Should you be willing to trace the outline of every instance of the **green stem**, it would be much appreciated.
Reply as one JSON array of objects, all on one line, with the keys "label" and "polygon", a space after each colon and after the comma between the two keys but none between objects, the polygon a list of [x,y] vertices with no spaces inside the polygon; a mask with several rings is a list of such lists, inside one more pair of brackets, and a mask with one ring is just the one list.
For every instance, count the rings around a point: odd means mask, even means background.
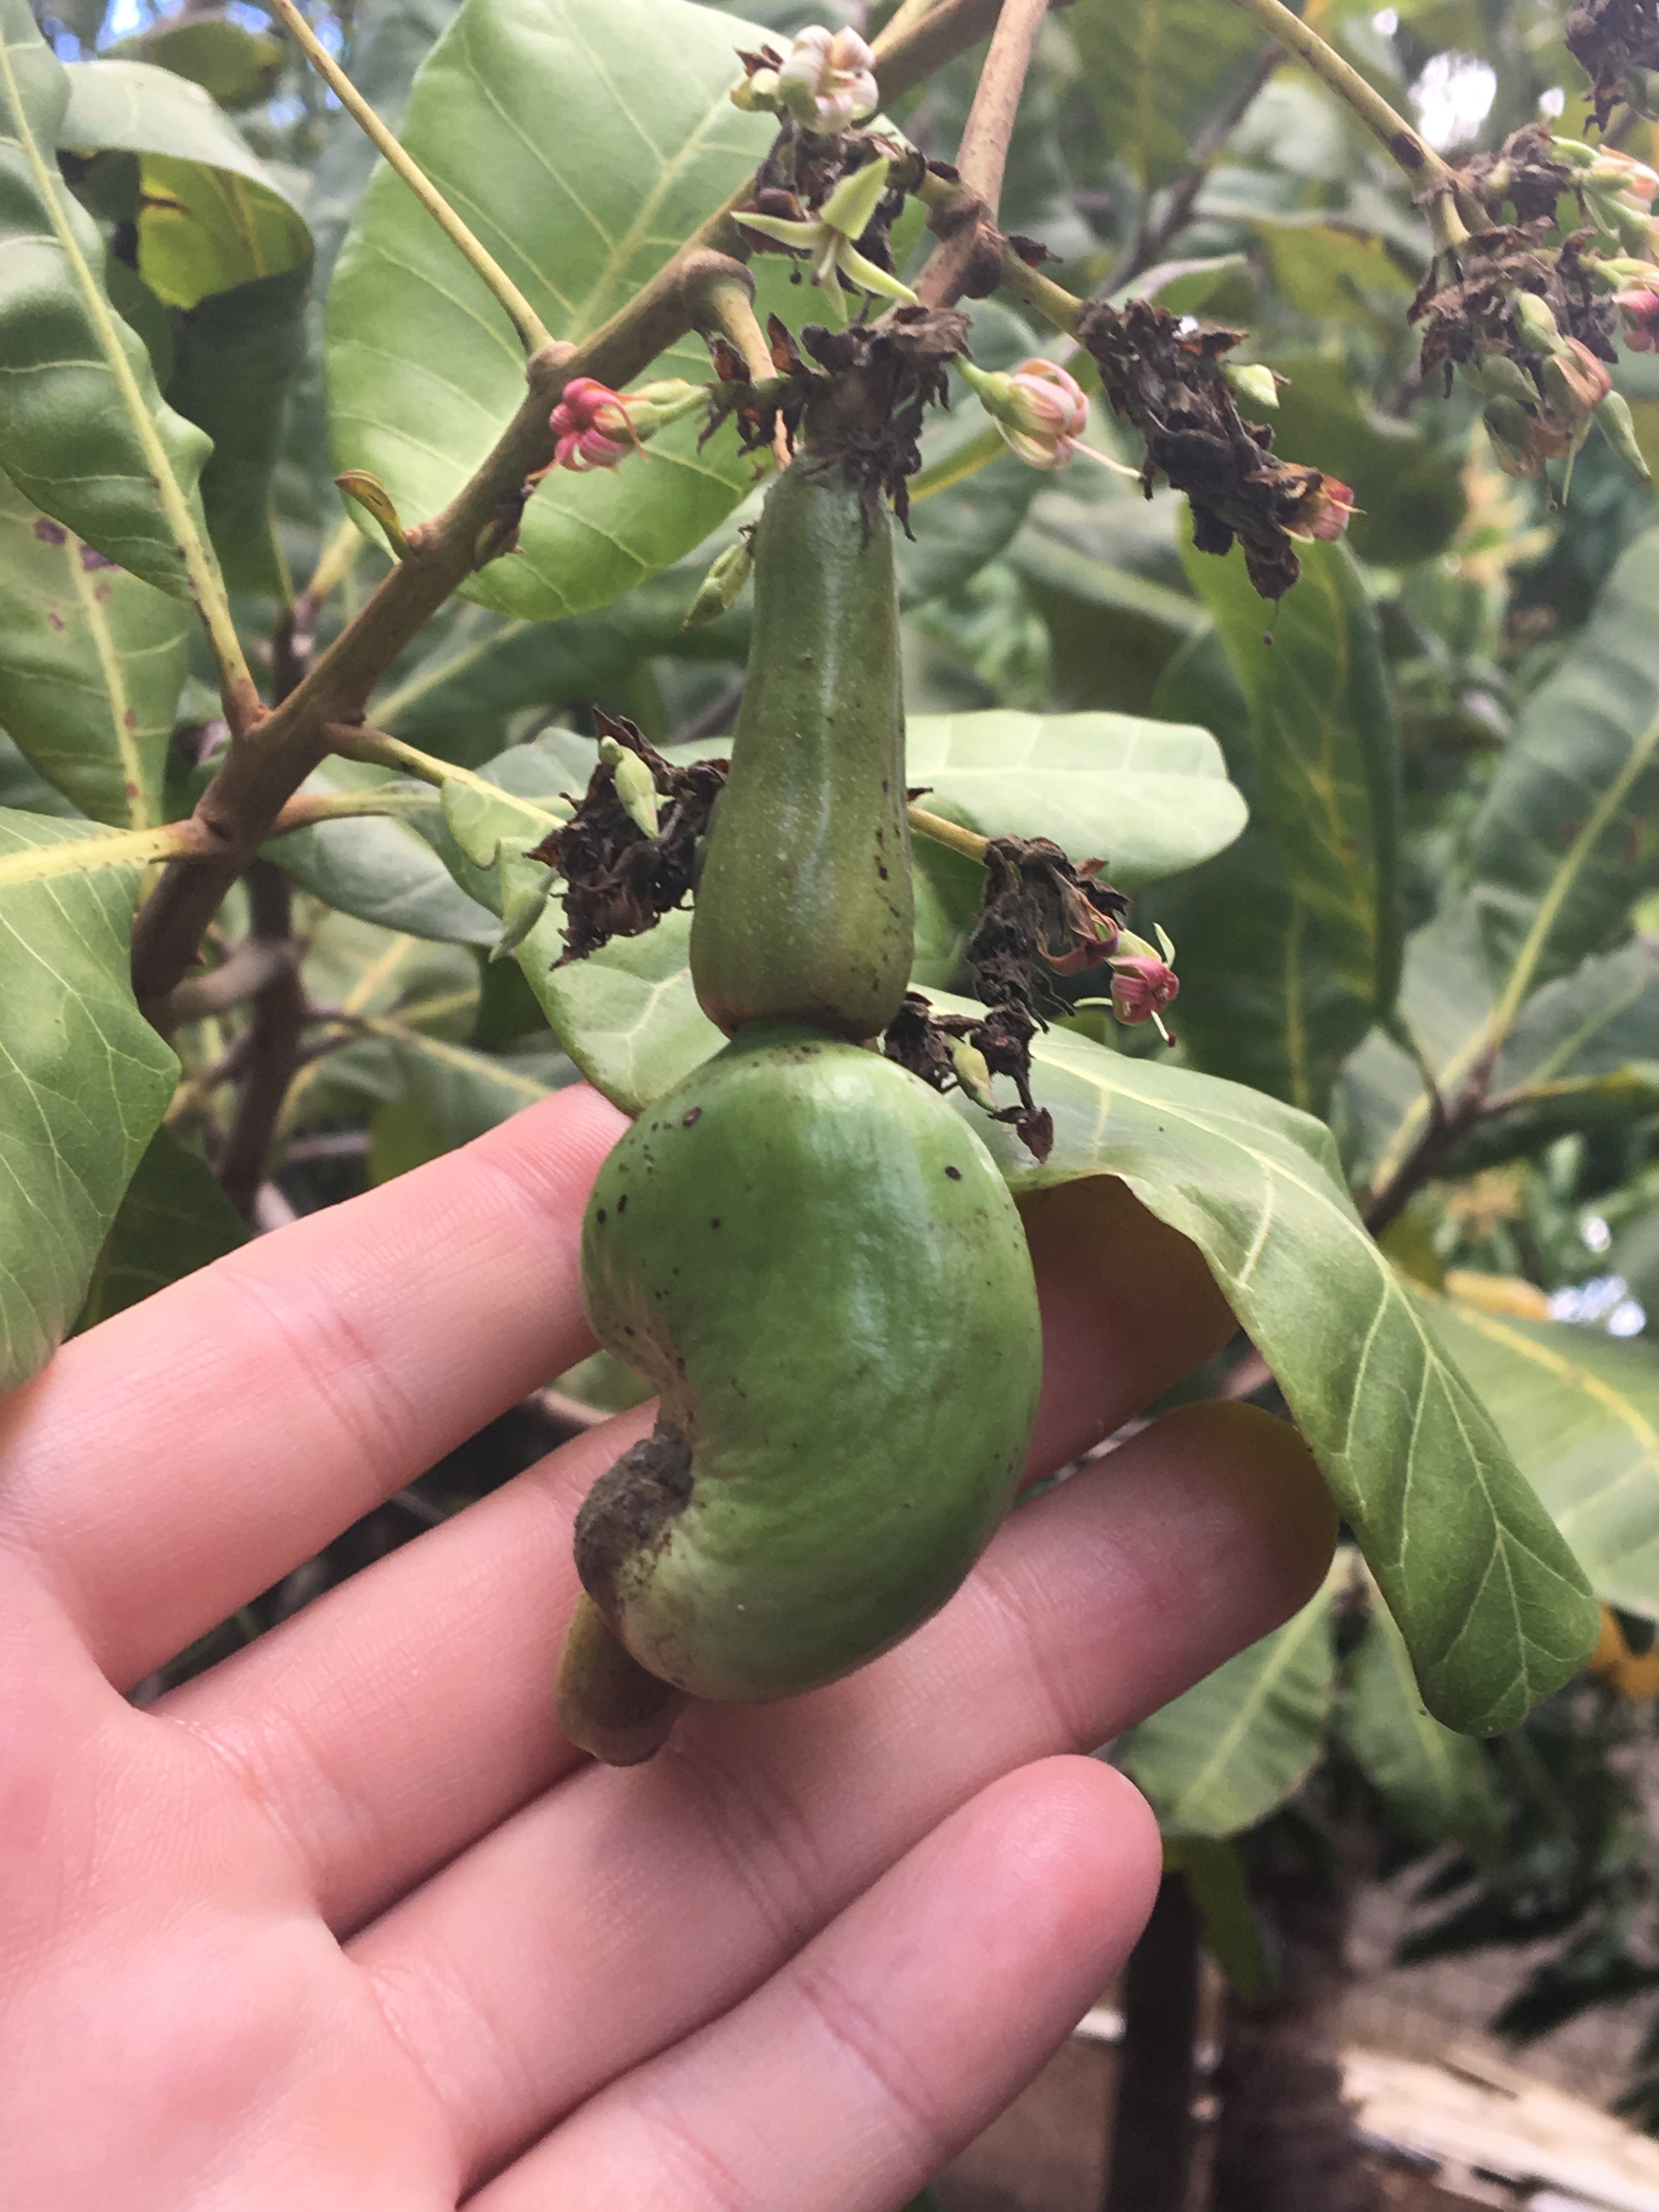
[{"label": "green stem", "polygon": [[482,279],[512,320],[527,356],[552,343],[551,337],[526,299],[324,48],[292,0],[269,0],[269,4],[313,65],[376,148]]},{"label": "green stem", "polygon": [[[1304,64],[1343,100],[1379,141],[1399,167],[1417,183],[1455,188],[1455,173],[1372,86],[1315,31],[1278,0],[1231,0],[1231,3]],[[1467,234],[1446,194],[1443,216],[1436,224],[1436,245],[1449,251],[1467,239]]]},{"label": "green stem", "polygon": [[988,839],[911,803],[907,809],[911,831],[951,849],[983,866],[988,848]]},{"label": "green stem", "polygon": [[[438,788],[447,782],[459,782],[495,801],[516,796],[469,769],[425,753],[385,732],[367,726],[331,725],[325,730],[331,749],[343,757],[401,769]],[[519,804],[562,819],[567,811],[560,803],[542,798]]]},{"label": "green stem", "polygon": [[768,341],[753,309],[754,280],[744,265],[732,262],[728,275],[712,274],[702,283],[700,303],[704,313],[737,350],[755,384],[766,384],[778,374]]}]

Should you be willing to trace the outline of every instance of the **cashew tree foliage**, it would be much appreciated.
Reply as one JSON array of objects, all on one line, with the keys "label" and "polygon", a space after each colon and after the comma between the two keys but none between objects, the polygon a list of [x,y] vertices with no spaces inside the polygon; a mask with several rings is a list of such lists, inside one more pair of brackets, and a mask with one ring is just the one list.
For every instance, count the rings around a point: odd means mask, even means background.
[{"label": "cashew tree foliage", "polygon": [[[1632,1674],[1659,1613],[1659,1368],[1644,1324],[1659,1291],[1659,532],[1647,471],[1659,448],[1659,53],[1628,0],[1480,12],[1211,0],[935,0],[728,9],[684,0],[393,0],[212,9],[0,2],[0,1386],[24,1385],[66,1337],[303,1211],[458,1146],[556,1086],[586,1078],[634,1117],[639,1176],[672,1181],[667,1139],[722,1093],[807,1047],[843,1073],[842,1174],[883,1218],[912,1203],[880,1182],[907,1114],[924,1156],[984,1166],[971,1224],[939,1210],[888,1275],[940,1322],[927,1354],[900,1326],[884,1388],[947,1407],[969,1340],[978,1394],[929,1481],[971,1492],[866,1610],[771,1672],[717,1620],[694,1667],[653,1612],[695,1533],[708,1403],[673,1413],[678,1339],[629,1359],[661,1224],[588,1255],[601,1358],[558,1382],[561,1403],[610,1407],[666,1385],[654,1451],[578,1538],[592,1610],[566,1656],[566,1721],[605,1756],[647,1756],[688,1694],[776,1694],[860,1662],[943,1601],[1008,1506],[1036,1388],[1023,1288],[989,1318],[959,1295],[975,1237],[1016,1279],[1021,1201],[1109,1176],[1202,1254],[1239,1334],[1188,1392],[1259,1398],[1299,1425],[1346,1523],[1337,1570],[1310,1608],[1120,1744],[1243,1988],[1254,1958],[1237,1848],[1337,1767],[1419,1846],[1454,1838],[1486,1863],[1506,1817],[1503,1737]],[[776,1352],[775,1428],[731,1433],[769,1571],[811,1577],[778,1437],[825,1418]],[[817,1214],[801,1228],[803,1300],[837,1244]]]}]

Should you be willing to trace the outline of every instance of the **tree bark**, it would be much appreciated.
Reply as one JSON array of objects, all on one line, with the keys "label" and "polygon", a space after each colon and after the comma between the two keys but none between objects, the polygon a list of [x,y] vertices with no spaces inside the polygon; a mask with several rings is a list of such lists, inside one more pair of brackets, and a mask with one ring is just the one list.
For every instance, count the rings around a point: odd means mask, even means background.
[{"label": "tree bark", "polygon": [[1198,1919],[1184,1877],[1169,1873],[1163,1880],[1152,1917],[1130,1958],[1126,1978],[1125,2025],[1104,2212],[1186,2212],[1193,2143],[1192,2104],[1199,1993]]},{"label": "tree bark", "polygon": [[1345,1955],[1350,1885],[1329,1846],[1279,1820],[1262,1835],[1250,1887],[1281,1973],[1278,1992],[1264,2004],[1249,2008],[1230,1998],[1218,2086],[1220,2105],[1212,2212],[1380,2212],[1382,2199],[1376,2179],[1364,2167],[1350,2111],[1344,2101],[1336,2036],[1338,2009],[1347,1975]]}]

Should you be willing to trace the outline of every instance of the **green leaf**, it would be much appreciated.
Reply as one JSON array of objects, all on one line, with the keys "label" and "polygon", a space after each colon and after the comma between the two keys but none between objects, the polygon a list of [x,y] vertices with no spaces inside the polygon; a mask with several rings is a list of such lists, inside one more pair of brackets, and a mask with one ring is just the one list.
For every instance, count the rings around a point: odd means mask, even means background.
[{"label": "green leaf", "polygon": [[1378,1792],[1394,1819],[1418,1843],[1459,1842],[1479,1860],[1489,1860],[1501,1844],[1502,1814],[1478,1745],[1444,1727],[1423,1707],[1402,1636],[1385,1607],[1374,1606],[1359,1644],[1345,1662],[1343,1684],[1336,1715],[1336,1735]]},{"label": "green leaf", "polygon": [[287,60],[287,51],[278,40],[222,17],[207,16],[167,22],[112,50],[112,58],[130,58],[158,66],[199,85],[220,105],[232,110],[252,106],[270,97]]},{"label": "green leaf", "polygon": [[1370,1001],[1346,988],[1334,963],[1320,922],[1297,887],[1261,802],[1248,708],[1217,635],[1211,630],[1180,652],[1165,672],[1153,702],[1160,716],[1201,723],[1215,733],[1252,817],[1239,840],[1195,870],[1160,883],[1144,904],[1138,927],[1154,919],[1167,930],[1178,949],[1182,993],[1171,1018],[1188,1060],[1205,1072],[1245,1082],[1306,1111],[1322,1115],[1340,1064],[1371,1025]]},{"label": "green leaf", "polygon": [[33,506],[7,480],[0,477],[0,720],[33,766],[85,813],[107,823],[141,828],[161,820],[165,757],[187,665],[189,613],[176,599],[118,568]]},{"label": "green leaf", "polygon": [[1391,1002],[1399,979],[1400,929],[1395,887],[1399,763],[1376,624],[1352,559],[1340,544],[1315,544],[1303,550],[1303,578],[1279,605],[1269,639],[1264,633],[1267,610],[1249,583],[1239,549],[1223,561],[1195,552],[1188,541],[1182,550],[1189,580],[1208,606],[1247,703],[1261,793],[1261,812],[1281,851],[1288,887],[1319,922],[1336,975],[1346,989],[1381,1012]]},{"label": "green leaf", "polygon": [[1088,90],[1099,114],[1109,152],[1143,185],[1167,183],[1187,169],[1193,138],[1204,122],[1243,82],[1262,41],[1242,14],[1219,15],[1202,0],[1079,0],[1066,21],[1084,66]]},{"label": "green leaf", "polygon": [[[376,0],[375,5],[354,17],[346,64],[354,83],[391,130],[398,129],[415,72],[435,39],[453,16],[459,0]],[[317,242],[319,273],[331,271],[341,241],[378,158],[369,140],[349,116],[341,111],[314,171],[307,210]]]},{"label": "green leaf", "polygon": [[310,289],[313,240],[302,214],[199,86],[148,64],[102,61],[71,68],[71,103],[60,132],[60,144],[137,156],[136,224],[139,275],[151,295],[173,313],[167,402],[215,441],[200,485],[210,530],[231,587],[285,597],[289,585],[276,545],[270,507],[270,477],[283,448],[288,394],[304,354],[304,312]]},{"label": "green leaf", "polygon": [[1200,1917],[1204,1941],[1223,1971],[1231,1994],[1245,2005],[1262,2005],[1275,1991],[1279,1979],[1250,1894],[1243,1859],[1231,1842],[1206,1837],[1190,1836],[1169,1839],[1164,1849],[1164,1868],[1182,1873]]},{"label": "green leaf", "polygon": [[234,1249],[246,1239],[249,1232],[201,1155],[164,1126],[155,1133],[128,1187],[99,1258],[76,1328],[82,1330],[143,1299]]},{"label": "green leaf", "polygon": [[1639,537],[1622,556],[1597,599],[1592,619],[1556,672],[1528,702],[1473,827],[1472,862],[1486,946],[1509,1018],[1534,985],[1565,972],[1618,932],[1635,897],[1659,883],[1659,629],[1652,617],[1659,595],[1659,529]]},{"label": "green leaf", "polygon": [[746,609],[690,634],[682,629],[685,612],[714,556],[736,536],[728,525],[696,555],[660,572],[601,611],[550,623],[502,617],[482,608],[454,601],[423,635],[422,653],[374,702],[374,723],[442,757],[476,765],[503,748],[506,717],[519,708],[598,700],[623,709],[627,682],[644,659],[666,653],[724,661],[743,659],[748,641]]},{"label": "green leaf", "polygon": [[1500,1316],[1418,1291],[1434,1330],[1491,1406],[1500,1431],[1601,1597],[1624,1610],[1659,1620],[1659,1356],[1645,1344],[1619,1342],[1587,1328]]},{"label": "green leaf", "polygon": [[[1428,1707],[1449,1726],[1480,1735],[1511,1726],[1535,1700],[1569,1677],[1595,1639],[1599,1619],[1577,1563],[1510,1455],[1491,1415],[1445,1352],[1395,1271],[1364,1230],[1344,1188],[1330,1134],[1322,1125],[1259,1094],[1191,1072],[1114,1053],[1077,1035],[1050,1030],[1033,1047],[1034,1093],[1054,1116],[1054,1152],[1038,1167],[1008,1130],[963,1109],[1016,1190],[1098,1172],[1118,1175],[1148,1208],[1197,1244],[1237,1317],[1268,1363],[1407,1638]],[[966,1012],[969,1002],[936,997],[936,1004]]]},{"label": "green leaf", "polygon": [[[1475,1125],[1443,1158],[1444,1171],[1455,1176],[1533,1152],[1568,1131],[1629,1123],[1652,1111],[1656,1063],[1659,1063],[1659,947],[1639,939],[1608,954],[1590,956],[1572,972],[1531,994],[1505,1031],[1489,1078],[1488,1097],[1503,1113]],[[1445,1095],[1455,1095],[1499,1029],[1497,1003],[1484,957],[1478,916],[1470,901],[1451,903],[1408,941],[1398,1011]],[[1340,1119],[1346,1158],[1376,1188],[1387,1181],[1423,1129],[1431,1106],[1416,1059],[1379,1032],[1370,1037],[1344,1070]]]},{"label": "green leaf", "polygon": [[[174,1055],[139,1013],[129,987],[130,933],[141,870],[130,865],[56,879],[0,884],[0,1389],[21,1384],[44,1364],[82,1308],[95,1262],[128,1184],[171,1097],[179,1066]],[[102,836],[94,825],[0,811],[0,860],[37,848]]]},{"label": "green leaf", "polygon": [[1379,237],[1330,222],[1316,213],[1264,216],[1254,210],[1235,209],[1213,196],[1204,202],[1206,218],[1243,220],[1264,246],[1274,288],[1289,305],[1310,319],[1368,321],[1385,337],[1389,335],[1388,316],[1397,314],[1416,288],[1416,278],[1406,273]]},{"label": "green leaf", "polygon": [[32,502],[132,573],[179,597],[189,597],[186,568],[170,510],[193,492],[210,441],[162,403],[143,343],[112,307],[103,279],[105,249],[96,227],[61,183],[53,156],[69,97],[69,74],[45,43],[25,0],[0,0],[0,312],[7,328],[7,389],[0,419],[0,466]]},{"label": "green leaf", "polygon": [[[1102,542],[1101,550],[1076,544],[1049,526],[1057,495],[1046,493],[1030,521],[1010,546],[1006,557],[1048,628],[1051,645],[1051,690],[1055,705],[1150,714],[1162,675],[1182,645],[1210,627],[1201,605],[1188,594],[1109,556],[1114,527],[1126,507],[1135,519],[1157,520],[1158,507],[1112,500],[1093,508],[1073,502],[1085,520],[1086,534]],[[1136,550],[1130,537],[1125,556]]]},{"label": "green leaf", "polygon": [[[580,340],[617,311],[753,169],[774,136],[769,118],[741,114],[726,96],[738,73],[734,48],[759,40],[751,25],[674,0],[467,0],[416,76],[402,135],[410,151],[503,264],[556,337]],[[408,524],[437,513],[476,468],[523,396],[523,357],[511,327],[481,283],[394,175],[382,167],[374,177],[331,285],[326,316],[331,435],[338,465],[368,469],[386,485]],[[746,493],[756,471],[728,425],[698,453],[696,421],[671,428],[618,470],[549,477],[526,507],[517,556],[489,565],[466,587],[468,595],[510,615],[544,620],[600,606],[696,545]],[[707,349],[690,338],[659,358],[651,374],[708,379]],[[787,296],[787,271],[767,279]]]},{"label": "green leaf", "polygon": [[1320,1757],[1334,1695],[1334,1669],[1330,1620],[1334,1583],[1330,1580],[1291,1621],[1236,1656],[1129,1734],[1118,1747],[1118,1759],[1148,1798],[1167,1837],[1223,1838],[1249,1829],[1293,1796]]},{"label": "green leaf", "polygon": [[310,231],[298,207],[206,92],[185,78],[144,63],[102,59],[68,67],[70,100],[55,134],[58,147],[86,153],[122,151],[139,156],[140,198],[137,210],[139,275],[167,306],[188,308],[207,295],[310,264]]},{"label": "green leaf", "polygon": [[[1645,1055],[1623,1012],[1622,988],[1613,971],[1584,964],[1622,929],[1634,899],[1659,882],[1659,637],[1650,616],[1659,582],[1659,531],[1646,532],[1626,550],[1597,598],[1592,619],[1554,673],[1529,699],[1475,819],[1470,838],[1471,889],[1455,888],[1443,913],[1414,940],[1400,1010],[1445,1094],[1455,1095],[1489,1053],[1502,1052],[1504,1082],[1518,1079],[1510,1033],[1541,1024],[1540,1036],[1571,1035],[1577,997],[1588,1037],[1605,1036],[1614,1053]],[[1421,1134],[1432,1106],[1406,1054],[1373,1040],[1365,1045],[1348,1100],[1357,1155],[1372,1163],[1373,1188],[1384,1187]],[[1545,1050],[1552,1078],[1607,1072],[1607,1058],[1575,1066],[1554,1041]],[[1540,986],[1580,970],[1576,989],[1527,1011]]]},{"label": "green leaf", "polygon": [[702,1012],[692,989],[689,969],[690,913],[671,914],[642,938],[614,940],[599,953],[562,968],[554,966],[563,949],[559,935],[562,904],[555,900],[528,938],[516,950],[515,957],[560,1041],[585,1077],[625,1112],[635,1114],[720,1048],[725,1037]]},{"label": "green leaf", "polygon": [[214,452],[202,477],[201,489],[209,528],[230,587],[286,599],[291,585],[276,542],[271,502],[273,473],[283,454],[289,391],[305,354],[304,311],[310,288],[309,264],[210,295],[174,319],[175,366],[167,385],[167,401],[214,438]]},{"label": "green leaf", "polygon": [[[483,946],[493,943],[500,930],[493,914],[459,886],[428,839],[406,819],[364,815],[326,822],[272,841],[264,851],[306,889],[337,910],[389,930],[430,939]],[[302,792],[325,796],[380,784],[379,776],[337,761],[308,778]],[[441,802],[434,791],[424,794],[434,811]]]},{"label": "green leaf", "polygon": [[926,805],[987,836],[1048,836],[1075,857],[1105,856],[1113,880],[1130,886],[1194,864],[1230,845],[1245,825],[1245,803],[1228,778],[1220,748],[1206,729],[1109,714],[1044,715],[997,710],[971,714],[911,717],[907,725],[907,774],[910,783],[930,787]]},{"label": "green leaf", "polygon": [[501,1053],[486,1053],[469,1044],[481,998],[477,955],[468,949],[393,933],[335,912],[319,928],[303,975],[313,1000],[336,1006],[347,1019],[329,1042],[355,1038],[302,1068],[285,1102],[281,1135],[343,1116],[356,1118],[392,1103],[409,1108],[380,1129],[380,1160],[391,1167],[402,1146],[403,1165],[412,1164],[411,1139],[426,1139],[425,1158],[467,1141],[574,1078],[571,1064],[543,1030]]}]

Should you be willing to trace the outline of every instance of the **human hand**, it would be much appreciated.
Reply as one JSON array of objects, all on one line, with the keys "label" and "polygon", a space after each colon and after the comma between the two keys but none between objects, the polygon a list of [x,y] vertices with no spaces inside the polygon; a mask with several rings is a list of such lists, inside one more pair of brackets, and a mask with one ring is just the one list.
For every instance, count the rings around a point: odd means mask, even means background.
[{"label": "human hand", "polygon": [[[0,2161],[7,2212],[525,2212],[554,2204],[614,2212],[891,2212],[1012,2097],[1100,1991],[1133,1944],[1158,1876],[1157,1830],[1130,1784],[1086,1753],[1273,1626],[1311,1591],[1328,1557],[1334,1521],[1309,1457],[1289,1428],[1232,1406],[1188,1408],[1012,1516],[963,1592],[908,1643],[856,1676],[785,1706],[692,1709],[651,1765],[623,1772],[592,1766],[559,1737],[552,1702],[557,1650],[576,1593],[570,1525],[586,1488],[650,1422],[645,1408],[581,1437],[144,1711],[120,1694],[535,1386],[586,1353],[576,1248],[583,1196],[621,1119],[591,1091],[568,1091],[398,1182],[266,1237],[71,1342],[36,1383],[0,1403]],[[1027,1211],[1044,1307],[1047,1374],[1032,1470],[1060,1466],[1121,1423],[1224,1338],[1231,1324],[1195,1253],[1109,1182],[1043,1194]]]}]

